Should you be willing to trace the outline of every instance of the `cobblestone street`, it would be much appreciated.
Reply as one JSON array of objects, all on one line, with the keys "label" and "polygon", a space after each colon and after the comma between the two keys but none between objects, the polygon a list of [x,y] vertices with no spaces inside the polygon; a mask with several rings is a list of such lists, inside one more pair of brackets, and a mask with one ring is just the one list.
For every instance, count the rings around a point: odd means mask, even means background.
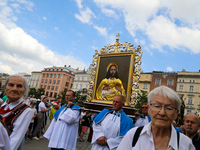
[{"label": "cobblestone street", "polygon": [[[27,140],[26,138],[25,143],[23,147],[22,150],[50,150],[50,148],[48,148],[48,140],[44,138],[42,139],[38,140],[40,141],[32,140]],[[91,148],[91,143],[89,142],[87,142],[88,133],[86,134],[85,134],[83,138],[84,140],[84,142],[79,142],[78,137],[77,139],[76,150],[90,150]]]}]

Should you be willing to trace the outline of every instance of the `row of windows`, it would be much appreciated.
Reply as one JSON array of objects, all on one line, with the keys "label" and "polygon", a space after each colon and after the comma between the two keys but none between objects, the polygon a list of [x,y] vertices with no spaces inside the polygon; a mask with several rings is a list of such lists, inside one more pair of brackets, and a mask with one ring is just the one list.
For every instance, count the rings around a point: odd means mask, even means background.
[{"label": "row of windows", "polygon": [[[49,86],[45,85],[41,85],[41,89],[42,88],[46,89],[47,87],[47,90],[51,90],[49,89],[54,90],[54,87],[56,87],[56,89],[55,90],[58,91],[59,86],[52,86],[48,85]],[[65,82],[67,83],[64,85],[68,87],[69,86],[69,82]],[[72,88],[73,84],[71,84],[70,88]]]},{"label": "row of windows", "polygon": [[[194,104],[194,97],[190,96],[187,98],[187,104],[191,104],[189,105]],[[200,96],[199,99],[198,105],[200,105]]]},{"label": "row of windows", "polygon": [[59,77],[60,79],[62,76],[62,74],[57,74],[59,75],[55,74],[51,74],[47,73],[48,74],[44,73],[43,72],[43,77],[45,77],[50,78],[48,77],[53,78],[54,77],[55,78]]},{"label": "row of windows", "polygon": [[[173,79],[168,79],[167,85],[169,86],[173,86]],[[155,85],[161,85],[161,79],[156,79]]]},{"label": "row of windows", "polygon": [[46,96],[56,98],[57,97],[57,93],[55,92],[56,93],[50,92],[47,91],[46,94]]},{"label": "row of windows", "polygon": [[[45,79],[42,79],[42,83],[44,83],[45,80],[45,83],[48,83],[48,79],[44,80]],[[60,80],[57,80],[57,84],[59,85],[60,84]],[[50,80],[49,78],[49,84],[51,84],[52,82],[51,78]],[[54,84],[56,84],[56,80],[53,80],[53,85]]]},{"label": "row of windows", "polygon": [[[195,86],[191,85],[189,87],[189,92],[194,92],[194,87]],[[179,91],[184,91],[184,86],[183,85],[179,85]]]},{"label": "row of windows", "polygon": [[[45,71],[63,71],[63,68],[46,68]],[[70,71],[65,69],[65,71],[70,73],[73,74],[75,73],[72,71]]]},{"label": "row of windows", "polygon": [[76,81],[90,81],[90,77],[76,77]]},{"label": "row of windows", "polygon": [[[195,80],[189,80],[190,83],[195,83]],[[183,78],[182,81],[180,78],[179,82],[185,82]]]},{"label": "row of windows", "polygon": [[47,87],[47,90],[54,90],[55,87],[55,91],[58,91],[59,87],[60,86],[51,86],[43,85],[45,86],[41,85],[41,89],[42,88],[46,89]]},{"label": "row of windows", "polygon": [[31,76],[30,80],[31,79],[35,79],[34,80],[36,79],[39,80],[40,78],[40,76]]},{"label": "row of windows", "polygon": [[[32,85],[33,88],[35,83],[36,82],[33,82],[29,84]],[[38,82],[37,81],[35,87],[39,86],[38,85]]]},{"label": "row of windows", "polygon": [[85,86],[82,84],[78,85],[80,84],[76,84],[75,89],[80,89],[84,88],[88,89],[88,84],[85,85]]}]

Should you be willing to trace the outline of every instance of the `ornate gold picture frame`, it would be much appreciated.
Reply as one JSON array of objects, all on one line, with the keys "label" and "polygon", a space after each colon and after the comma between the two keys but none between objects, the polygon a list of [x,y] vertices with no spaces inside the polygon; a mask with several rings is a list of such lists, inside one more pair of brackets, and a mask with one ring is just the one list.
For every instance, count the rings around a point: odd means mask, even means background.
[{"label": "ornate gold picture frame", "polygon": [[119,82],[123,90],[122,95],[124,95],[126,99],[126,101],[125,105],[128,106],[134,107],[137,101],[137,94],[139,91],[139,85],[140,71],[141,59],[142,53],[140,45],[138,45],[137,50],[133,45],[133,44],[125,42],[123,43],[119,43],[119,34],[118,34],[116,39],[116,43],[112,45],[108,45],[103,48],[99,51],[95,49],[95,53],[93,56],[93,60],[91,69],[90,80],[90,84],[88,90],[87,97],[87,101],[90,102],[96,102],[112,104],[112,101],[107,99],[99,98],[98,94],[98,90],[97,90],[104,80],[108,71],[109,67],[114,64],[118,73],[119,79],[114,82]]}]

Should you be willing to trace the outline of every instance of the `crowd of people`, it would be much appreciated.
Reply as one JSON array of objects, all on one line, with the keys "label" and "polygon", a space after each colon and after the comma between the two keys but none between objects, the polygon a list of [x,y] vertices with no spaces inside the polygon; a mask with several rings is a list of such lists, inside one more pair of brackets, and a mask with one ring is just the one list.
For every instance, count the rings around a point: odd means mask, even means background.
[{"label": "crowd of people", "polygon": [[[176,92],[165,86],[161,86],[152,90],[148,96],[148,102],[143,104],[141,108],[142,114],[135,113],[135,120],[131,119],[123,110],[123,106],[125,105],[125,98],[121,95],[115,95],[112,104],[112,109],[108,109],[106,108],[97,114],[95,113],[81,110],[81,107],[74,102],[75,98],[75,92],[71,90],[67,91],[66,96],[66,103],[62,106],[60,97],[55,102],[50,102],[46,96],[41,96],[41,100],[36,100],[32,94],[27,98],[28,90],[28,86],[23,76],[17,75],[13,75],[8,78],[5,85],[5,92],[0,101],[1,105],[0,110],[0,149],[5,150],[21,150],[27,133],[27,139],[39,140],[46,137],[49,141],[48,147],[52,150],[75,150],[76,148],[77,137],[80,142],[84,142],[83,137],[86,132],[90,129],[87,140],[92,143],[92,150],[142,150],[146,149],[163,150],[191,150],[200,149],[200,137],[198,132],[200,125],[200,121],[198,116],[194,114],[188,114],[185,116],[184,125],[178,128],[175,121],[177,117],[181,104],[180,98]],[[47,129],[45,129],[48,117],[50,119],[50,123]]]}]

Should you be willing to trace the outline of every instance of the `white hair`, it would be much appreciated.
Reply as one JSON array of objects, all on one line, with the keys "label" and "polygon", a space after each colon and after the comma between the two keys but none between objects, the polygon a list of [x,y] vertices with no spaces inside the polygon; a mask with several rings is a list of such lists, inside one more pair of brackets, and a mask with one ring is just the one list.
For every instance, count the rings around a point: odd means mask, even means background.
[{"label": "white hair", "polygon": [[148,96],[148,103],[150,104],[153,99],[155,95],[160,95],[166,98],[169,98],[175,105],[178,110],[180,109],[181,105],[181,100],[179,96],[175,91],[170,88],[166,86],[160,86],[156,88],[151,91],[150,92]]}]

